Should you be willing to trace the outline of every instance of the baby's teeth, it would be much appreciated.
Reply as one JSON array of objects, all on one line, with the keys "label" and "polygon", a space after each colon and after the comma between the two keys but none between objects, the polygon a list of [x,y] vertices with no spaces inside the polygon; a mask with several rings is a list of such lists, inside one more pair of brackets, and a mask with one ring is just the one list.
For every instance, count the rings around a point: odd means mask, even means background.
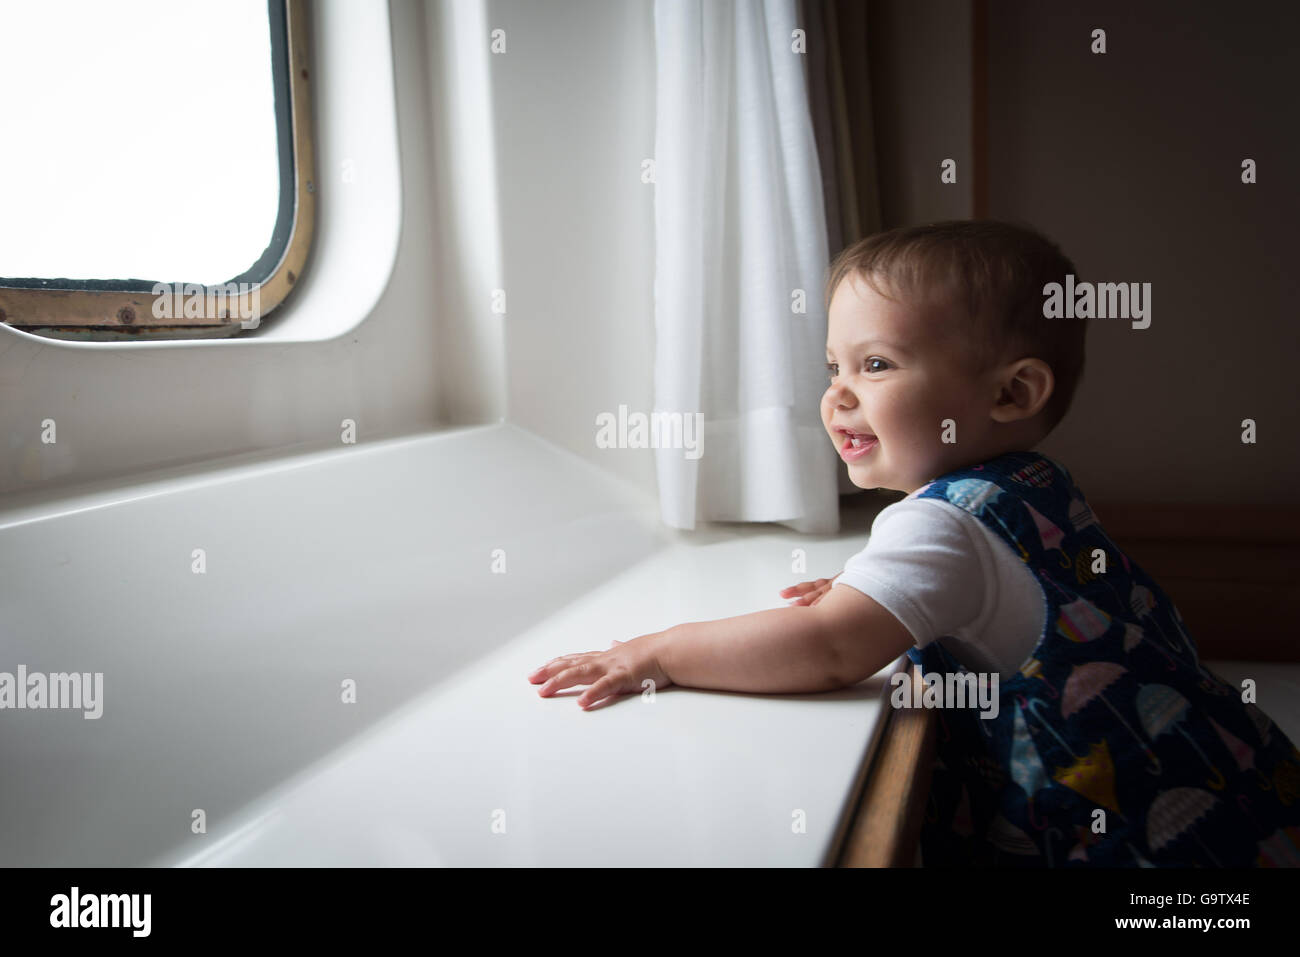
[{"label": "baby's teeth", "polygon": [[860,447],[862,440],[856,436],[851,437],[851,442],[854,447]]}]

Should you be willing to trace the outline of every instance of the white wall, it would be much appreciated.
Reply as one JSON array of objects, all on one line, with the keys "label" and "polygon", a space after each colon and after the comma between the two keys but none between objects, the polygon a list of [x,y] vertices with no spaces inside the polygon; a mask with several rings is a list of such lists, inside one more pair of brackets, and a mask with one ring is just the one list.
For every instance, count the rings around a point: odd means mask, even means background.
[{"label": "white wall", "polygon": [[489,2],[490,27],[506,30],[507,53],[492,57],[492,83],[499,168],[502,256],[508,303],[506,363],[510,420],[653,492],[656,488],[653,453],[643,450],[596,448],[596,416],[627,404],[629,412],[653,409],[654,303],[654,186],[641,183],[641,161],[653,157],[656,94],[653,1]]}]

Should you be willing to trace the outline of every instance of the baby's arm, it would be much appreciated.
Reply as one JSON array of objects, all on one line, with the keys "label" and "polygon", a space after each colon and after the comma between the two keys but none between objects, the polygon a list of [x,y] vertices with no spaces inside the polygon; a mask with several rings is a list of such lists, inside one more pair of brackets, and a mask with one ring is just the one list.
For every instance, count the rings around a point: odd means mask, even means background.
[{"label": "baby's arm", "polygon": [[693,688],[770,693],[813,693],[851,686],[883,669],[913,644],[911,633],[877,602],[851,587],[833,588],[816,606],[789,606],[713,621],[685,623],[624,642],[616,642],[608,651],[562,656],[538,668],[528,676],[543,698],[576,684],[590,685],[577,702],[584,709],[612,695],[641,691],[646,680],[658,688],[674,684]]},{"label": "baby's arm", "polygon": [[747,692],[788,693],[819,692],[838,688],[834,662],[824,636],[819,608],[810,606],[789,606],[711,621],[683,623],[673,627],[659,635],[658,661],[673,684],[695,688]]},{"label": "baby's arm", "polygon": [[915,644],[912,634],[892,613],[873,599],[849,585],[832,588],[812,610],[821,616],[827,643],[837,667],[836,673],[842,687],[849,687],[881,671]]},{"label": "baby's arm", "polygon": [[851,686],[883,669],[914,644],[911,634],[885,607],[850,586],[833,588],[814,606],[790,606],[714,621],[678,625],[660,635],[659,663],[674,684],[691,687],[753,692],[796,693],[826,691]]}]

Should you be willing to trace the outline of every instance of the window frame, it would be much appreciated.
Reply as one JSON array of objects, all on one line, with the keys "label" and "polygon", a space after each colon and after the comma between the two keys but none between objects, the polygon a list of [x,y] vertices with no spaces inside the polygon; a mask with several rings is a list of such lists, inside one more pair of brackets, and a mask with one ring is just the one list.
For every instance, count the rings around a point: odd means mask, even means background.
[{"label": "window frame", "polygon": [[[49,338],[96,341],[229,338],[257,328],[268,314],[283,304],[302,277],[315,231],[316,205],[315,151],[312,130],[307,0],[268,0],[278,147],[283,158],[287,139],[290,167],[287,175],[281,162],[281,204],[272,238],[258,262],[243,274],[216,286],[167,284],[138,280],[87,280],[45,279],[0,281],[0,323]],[[168,296],[183,294],[168,305],[181,306],[200,290],[206,304],[220,304],[201,316],[155,315],[155,287],[164,285]],[[286,138],[282,111],[287,93],[289,122]],[[228,297],[222,294],[228,289],[239,294]]]}]

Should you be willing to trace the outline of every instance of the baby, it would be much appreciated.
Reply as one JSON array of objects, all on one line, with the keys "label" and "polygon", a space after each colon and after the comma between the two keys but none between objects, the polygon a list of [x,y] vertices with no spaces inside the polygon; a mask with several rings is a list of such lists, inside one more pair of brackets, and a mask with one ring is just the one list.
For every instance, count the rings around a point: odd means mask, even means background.
[{"label": "baby", "polygon": [[580,707],[643,688],[643,683],[753,692],[811,692],[848,688],[907,654],[932,688],[981,685],[996,689],[996,707],[977,710],[979,696],[945,701],[921,846],[926,866],[1268,866],[1300,864],[1300,752],[1252,700],[1205,669],[1174,605],[1153,580],[1109,539],[1065,467],[1033,450],[1065,416],[1083,371],[1087,319],[1045,318],[1045,289],[1078,274],[1059,248],[1034,230],[1010,223],[961,221],[898,229],[871,236],[841,252],[829,270],[828,379],[821,419],[855,486],[906,491],[906,498],[879,511],[866,547],[837,576],[784,589],[793,605],[716,621],[685,623],[595,652],[558,657],[528,676],[543,696],[583,683]]}]

